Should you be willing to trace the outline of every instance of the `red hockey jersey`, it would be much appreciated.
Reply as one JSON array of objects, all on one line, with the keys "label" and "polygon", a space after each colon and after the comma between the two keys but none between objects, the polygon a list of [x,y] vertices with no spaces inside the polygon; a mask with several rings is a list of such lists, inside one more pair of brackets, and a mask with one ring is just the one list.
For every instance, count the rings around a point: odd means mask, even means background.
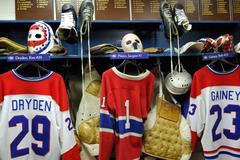
[{"label": "red hockey jersey", "polygon": [[191,89],[189,110],[187,118],[189,122],[191,130],[192,136],[192,146],[194,150],[196,145],[198,137],[201,137],[201,141],[203,148],[205,159],[224,160],[235,160],[240,159],[240,91],[240,69],[237,65],[233,70],[223,73],[215,72],[210,66],[206,66],[194,73]]},{"label": "red hockey jersey", "polygon": [[0,159],[4,160],[8,160],[12,159],[17,160],[60,160],[61,158],[64,160],[80,160],[79,153],[75,139],[69,112],[69,104],[63,79],[59,74],[52,72],[40,78],[27,77],[23,77],[14,70],[5,73],[0,76],[0,130],[1,128],[0,137]]},{"label": "red hockey jersey", "polygon": [[109,160],[112,152],[113,147],[115,147],[115,155],[117,160],[131,160],[140,158],[142,144],[143,124],[144,120],[146,120],[147,116],[150,106],[152,98],[153,91],[155,78],[153,74],[147,70],[146,72],[137,76],[133,76],[124,74],[119,71],[114,67],[103,73],[102,82],[101,94],[100,101],[100,147],[99,156],[100,160]]}]

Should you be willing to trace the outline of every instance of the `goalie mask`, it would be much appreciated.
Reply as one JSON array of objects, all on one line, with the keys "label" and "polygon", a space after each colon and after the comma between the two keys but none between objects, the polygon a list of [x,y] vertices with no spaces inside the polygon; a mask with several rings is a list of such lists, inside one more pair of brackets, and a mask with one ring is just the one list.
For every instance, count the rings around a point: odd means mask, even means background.
[{"label": "goalie mask", "polygon": [[184,69],[182,65],[181,64],[181,68],[179,72],[177,69],[177,65],[174,70],[166,76],[165,81],[165,85],[168,91],[173,94],[177,95],[181,95],[186,93],[190,88],[191,86],[192,78],[190,74]]},{"label": "goalie mask", "polygon": [[55,37],[52,28],[46,23],[42,21],[38,21],[31,26],[28,33],[28,49],[29,53],[44,54],[48,53],[53,47],[54,45],[54,43],[59,43],[59,42]]},{"label": "goalie mask", "polygon": [[141,41],[137,35],[130,33],[128,34],[127,34],[122,38],[121,45],[124,52],[143,52],[143,46]]}]

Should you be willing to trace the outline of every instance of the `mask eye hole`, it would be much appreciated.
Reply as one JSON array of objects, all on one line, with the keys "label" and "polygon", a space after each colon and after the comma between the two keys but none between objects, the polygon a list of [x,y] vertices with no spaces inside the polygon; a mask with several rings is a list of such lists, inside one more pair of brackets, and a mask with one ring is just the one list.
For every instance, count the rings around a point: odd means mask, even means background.
[{"label": "mask eye hole", "polygon": [[37,38],[41,38],[41,34],[36,34],[35,37]]},{"label": "mask eye hole", "polygon": [[140,41],[136,39],[135,42],[140,43]]},{"label": "mask eye hole", "polygon": [[125,43],[128,45],[131,44],[131,40],[129,40]]},{"label": "mask eye hole", "polygon": [[33,35],[29,34],[28,38],[32,38],[30,37]]}]

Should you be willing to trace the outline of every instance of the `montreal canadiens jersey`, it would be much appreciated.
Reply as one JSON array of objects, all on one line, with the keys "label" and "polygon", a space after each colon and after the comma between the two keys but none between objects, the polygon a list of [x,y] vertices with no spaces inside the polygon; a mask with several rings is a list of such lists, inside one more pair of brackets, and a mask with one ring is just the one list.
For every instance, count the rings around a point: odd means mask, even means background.
[{"label": "montreal canadiens jersey", "polygon": [[60,75],[51,71],[43,77],[39,78],[27,78],[20,75],[14,70],[12,70],[0,75],[0,126],[1,130],[0,135],[0,160],[58,160],[62,159],[67,160],[80,160],[79,153],[75,139],[69,112],[69,106],[68,99],[63,79]]},{"label": "montreal canadiens jersey", "polygon": [[100,141],[99,148],[100,146],[99,157],[100,160],[109,160],[112,152],[113,147],[115,150],[115,155],[117,160],[130,160],[139,159],[140,157],[142,145],[142,141],[141,141],[144,128],[143,127],[143,122],[146,120],[148,112],[149,111],[152,98],[153,91],[155,78],[153,74],[147,70],[143,73],[137,76],[133,76],[125,74],[117,70],[117,68],[113,67],[103,73],[102,79],[102,83],[100,101]]},{"label": "montreal canadiens jersey", "polygon": [[240,69],[238,65],[230,71],[223,73],[215,72],[211,67],[207,65],[199,70],[194,74],[191,88],[189,109],[187,117],[191,128],[192,138],[192,147],[194,151],[198,138],[201,137],[201,141],[203,148],[205,159],[224,160],[240,160]]}]

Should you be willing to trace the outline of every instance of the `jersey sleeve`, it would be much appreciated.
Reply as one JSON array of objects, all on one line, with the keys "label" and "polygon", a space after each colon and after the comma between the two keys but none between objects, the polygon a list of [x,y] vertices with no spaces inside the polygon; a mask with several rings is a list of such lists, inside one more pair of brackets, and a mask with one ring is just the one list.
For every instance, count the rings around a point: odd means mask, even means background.
[{"label": "jersey sleeve", "polygon": [[150,87],[146,90],[148,91],[147,94],[148,95],[147,100],[147,114],[150,110],[150,109],[152,101],[154,90],[155,82],[155,78],[154,74],[151,73],[151,77],[150,78],[148,87]]},{"label": "jersey sleeve", "polygon": [[69,110],[69,105],[68,98],[64,82],[62,78],[61,78],[59,84],[60,82],[59,89],[59,93],[60,93],[58,101],[59,109],[57,117],[58,118],[59,132],[59,136],[61,148],[61,158],[64,160],[80,160],[80,156],[78,148],[76,142],[74,134],[74,130],[73,125],[71,121]]},{"label": "jersey sleeve", "polygon": [[3,85],[1,75],[0,78],[0,105],[3,101]]},{"label": "jersey sleeve", "polygon": [[3,86],[1,76],[0,77],[0,114],[2,110],[3,98]]},{"label": "jersey sleeve", "polygon": [[100,133],[99,152],[99,159],[102,160],[109,160],[111,156],[112,150],[114,144],[115,134],[115,127],[116,121],[113,115],[113,110],[110,105],[109,100],[110,102],[110,98],[107,90],[105,75],[106,74],[103,74],[101,90],[100,103]]},{"label": "jersey sleeve", "polygon": [[143,101],[140,103],[144,104],[144,107],[142,107],[142,117],[144,122],[147,118],[148,113],[150,110],[153,97],[154,88],[155,84],[155,77],[150,71],[150,74],[145,84],[143,85],[146,86],[145,89],[145,94],[141,97],[141,101]]},{"label": "jersey sleeve", "polygon": [[189,123],[191,131],[192,141],[192,150],[194,151],[196,148],[197,143],[200,136],[201,136],[204,129],[205,121],[205,105],[203,99],[202,101],[201,89],[199,81],[200,81],[196,75],[194,75],[192,83],[190,95],[189,106],[187,117],[187,119]]}]

